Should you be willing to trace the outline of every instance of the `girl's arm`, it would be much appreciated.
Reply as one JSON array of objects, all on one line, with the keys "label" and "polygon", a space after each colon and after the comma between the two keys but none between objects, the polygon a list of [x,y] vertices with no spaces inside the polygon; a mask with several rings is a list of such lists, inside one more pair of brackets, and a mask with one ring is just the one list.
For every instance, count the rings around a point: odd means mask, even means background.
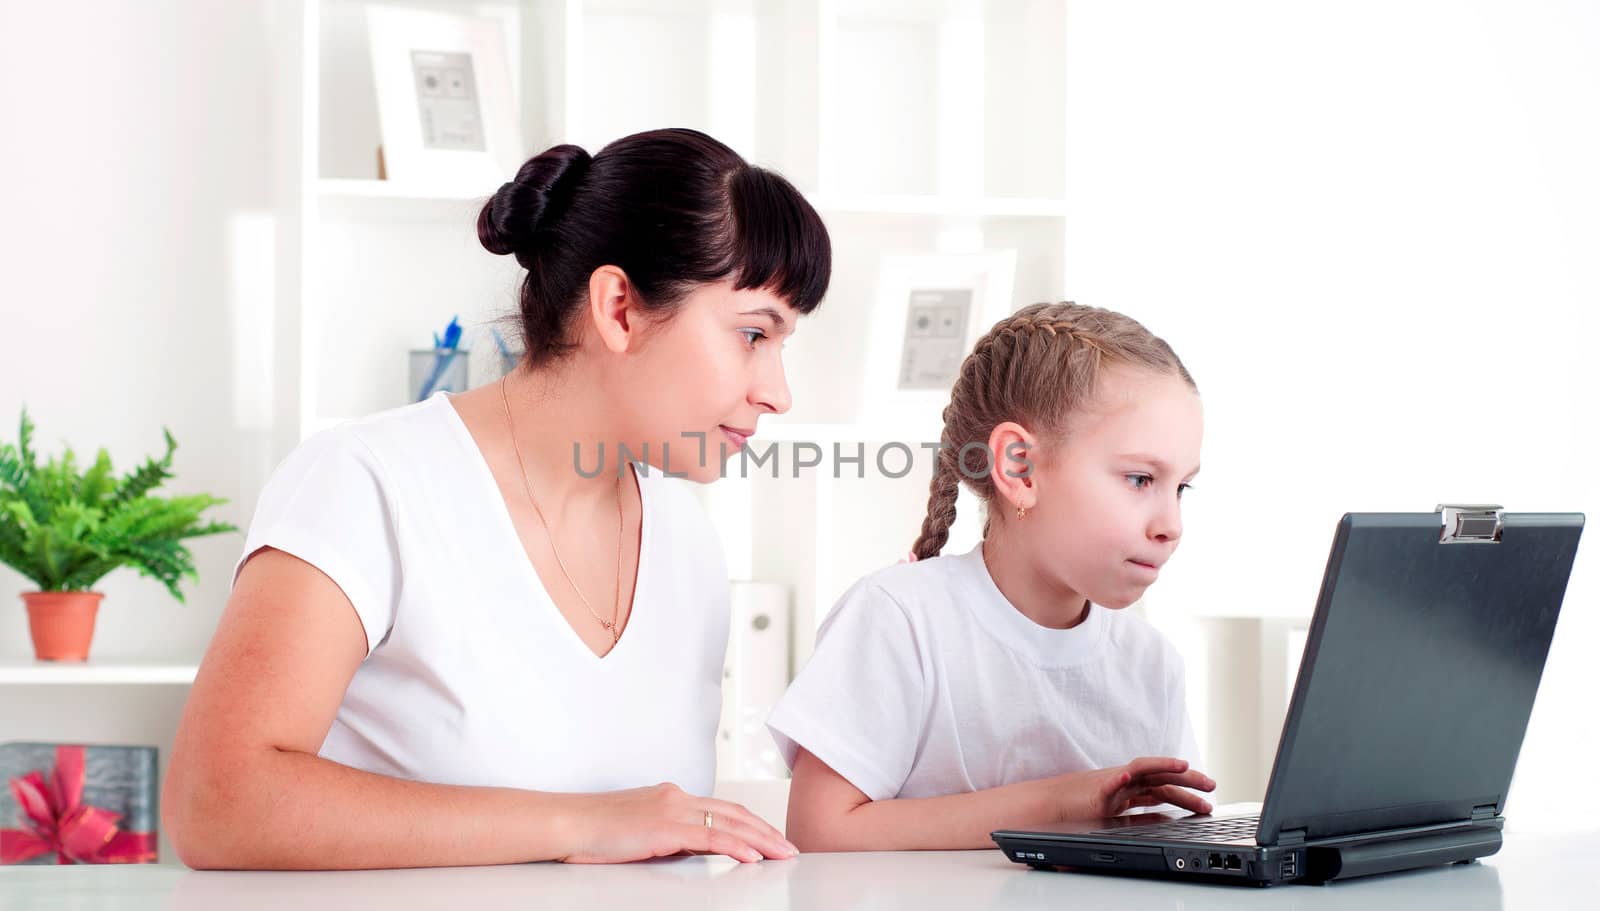
[{"label": "girl's arm", "polygon": [[1115,816],[1129,809],[1169,803],[1197,813],[1210,813],[1211,803],[1185,789],[1212,790],[1216,783],[1179,758],[1141,758],[1121,767],[1072,773],[984,790],[941,797],[872,800],[810,752],[800,748],[795,761],[788,808],[787,835],[804,852],[838,851],[983,849],[995,846],[989,833],[1001,828],[1020,828],[1074,819],[1094,819]]},{"label": "girl's arm", "polygon": [[[243,568],[185,707],[162,797],[163,822],[182,861],[195,868],[334,869],[493,864],[552,859],[587,862],[627,861],[690,851],[725,854],[746,861],[790,856],[789,846],[775,829],[737,805],[686,794],[671,784],[605,794],[555,794],[514,789],[427,784],[357,770],[317,756],[350,680],[367,653],[364,630],[343,591],[315,567],[281,551],[262,549]],[[705,812],[713,812],[715,829],[704,826]]]}]

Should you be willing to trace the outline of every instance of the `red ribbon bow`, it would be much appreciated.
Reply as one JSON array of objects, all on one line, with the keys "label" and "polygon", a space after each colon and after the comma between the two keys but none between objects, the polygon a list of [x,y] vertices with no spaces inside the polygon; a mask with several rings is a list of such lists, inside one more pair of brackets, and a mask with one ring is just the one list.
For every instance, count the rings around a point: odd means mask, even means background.
[{"label": "red ribbon bow", "polygon": [[19,820],[26,828],[0,830],[0,863],[18,863],[44,854],[55,853],[59,864],[86,863],[142,863],[156,861],[155,833],[121,832],[117,825],[121,815],[81,803],[85,774],[85,749],[81,746],[58,746],[55,767],[48,785],[41,769],[10,779],[9,785],[21,808]]}]

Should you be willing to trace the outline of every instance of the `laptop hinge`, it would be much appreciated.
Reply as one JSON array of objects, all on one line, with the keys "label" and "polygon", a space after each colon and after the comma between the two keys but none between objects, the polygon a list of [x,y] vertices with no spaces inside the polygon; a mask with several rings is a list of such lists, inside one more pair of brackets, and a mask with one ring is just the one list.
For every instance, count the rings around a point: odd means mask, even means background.
[{"label": "laptop hinge", "polygon": [[1297,846],[1305,843],[1306,839],[1306,829],[1302,828],[1296,828],[1292,829],[1280,829],[1277,842],[1278,846]]},{"label": "laptop hinge", "polygon": [[1492,804],[1473,807],[1471,819],[1477,821],[1492,819],[1497,816],[1497,806]]},{"label": "laptop hinge", "polygon": [[1474,543],[1498,543],[1504,527],[1504,508],[1494,504],[1474,505],[1447,505],[1436,507],[1441,519],[1440,542],[1445,544]]}]

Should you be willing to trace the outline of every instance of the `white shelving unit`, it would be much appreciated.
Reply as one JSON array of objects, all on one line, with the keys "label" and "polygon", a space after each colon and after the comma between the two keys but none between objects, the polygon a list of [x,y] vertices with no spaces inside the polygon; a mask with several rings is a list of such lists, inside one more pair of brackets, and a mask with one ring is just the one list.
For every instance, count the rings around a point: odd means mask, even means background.
[{"label": "white shelving unit", "polygon": [[[860,403],[880,257],[888,253],[965,254],[1004,248],[1017,252],[1014,304],[1060,297],[1066,282],[1065,17],[1057,0],[393,0],[398,5],[493,17],[503,24],[526,154],[569,141],[594,151],[624,134],[671,125],[701,129],[790,179],[819,209],[833,236],[834,270],[828,299],[785,348],[794,410],[763,422],[755,443],[783,448],[780,476],[732,477],[698,490],[721,531],[733,578],[757,583],[736,588],[741,613],[730,648],[720,765],[736,775],[773,764],[759,720],[778,691],[769,675],[775,653],[803,663],[821,617],[851,580],[904,556],[920,523],[932,457],[915,444],[938,439],[937,420],[903,414],[889,424],[865,421]],[[474,384],[495,375],[488,325],[514,311],[521,270],[511,259],[484,253],[474,230],[482,195],[377,179],[380,132],[365,29],[365,0],[300,0],[294,22],[274,17],[270,42],[276,56],[273,211],[239,218],[231,245],[272,305],[269,364],[276,459],[312,432],[407,402],[407,354],[457,313],[467,328]],[[171,743],[195,664],[102,660],[79,664],[0,662],[11,725],[69,741]],[[918,461],[903,478],[880,476],[869,448],[863,477],[828,471],[832,449],[895,442],[912,445]],[[969,546],[978,537],[975,505],[965,501],[950,547]],[[825,455],[825,465],[793,477],[790,454],[810,442]],[[786,610],[763,600],[774,588],[776,582],[791,598]]]},{"label": "white shelving unit", "polygon": [[[938,439],[937,423],[868,424],[858,408],[880,257],[887,253],[970,253],[1007,247],[1017,251],[1014,306],[1062,296],[1066,267],[1065,12],[1059,0],[495,0],[471,4],[411,0],[406,6],[494,17],[503,24],[527,154],[567,141],[597,152],[608,140],[665,125],[699,128],[792,180],[822,213],[832,236],[836,264],[827,300],[787,345],[785,357],[795,408],[781,419],[764,419],[755,443],[839,445]],[[491,352],[484,326],[513,311],[520,270],[511,259],[484,254],[476,240],[474,220],[489,185],[477,197],[377,179],[379,130],[361,0],[303,0],[298,88],[290,93],[299,130],[287,200],[296,227],[279,270],[281,316],[299,340],[290,375],[301,438],[345,419],[405,403],[406,349],[427,346],[431,332],[458,312],[474,351]],[[808,475],[725,479],[700,491],[725,539],[733,577],[786,583],[794,593],[795,660],[806,658],[817,622],[850,580],[904,555],[920,522],[932,458],[925,451],[905,478],[875,477],[869,450],[867,478]],[[974,504],[965,501],[951,547],[975,543],[978,523]],[[490,378],[490,356],[471,359],[473,382]]]},{"label": "white shelving unit", "polygon": [[0,685],[187,685],[193,683],[198,665],[185,663],[91,660],[86,662],[10,661],[0,663]]}]

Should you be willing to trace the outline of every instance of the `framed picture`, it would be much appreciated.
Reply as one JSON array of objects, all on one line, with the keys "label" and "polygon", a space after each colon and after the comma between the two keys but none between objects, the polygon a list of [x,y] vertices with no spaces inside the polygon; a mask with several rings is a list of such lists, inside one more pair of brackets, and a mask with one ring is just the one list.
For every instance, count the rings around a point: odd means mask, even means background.
[{"label": "framed picture", "polygon": [[421,192],[490,194],[515,173],[523,158],[503,24],[497,19],[373,5],[366,8],[369,43],[387,179],[416,186]]},{"label": "framed picture", "polygon": [[978,338],[1000,319],[1012,312],[1016,250],[1006,249],[973,254],[890,254],[882,258],[871,320],[862,394],[862,417],[865,421],[937,426],[960,365]]}]

